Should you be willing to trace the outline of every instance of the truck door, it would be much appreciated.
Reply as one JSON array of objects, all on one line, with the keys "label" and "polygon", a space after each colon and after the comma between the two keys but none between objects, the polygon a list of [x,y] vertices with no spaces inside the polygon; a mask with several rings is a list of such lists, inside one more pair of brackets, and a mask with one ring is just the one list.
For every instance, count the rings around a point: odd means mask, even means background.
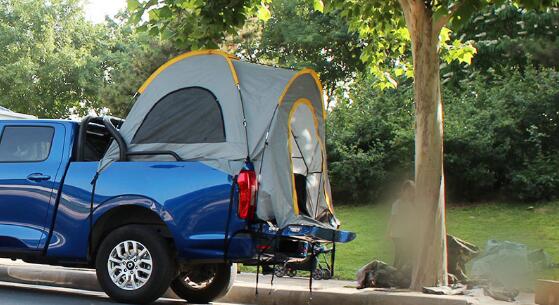
[{"label": "truck door", "polygon": [[28,123],[24,121],[0,123],[0,251],[7,251],[38,250],[39,245],[43,245],[49,233],[45,227],[47,214],[50,204],[55,202],[60,181],[59,172],[64,173],[61,164],[64,148],[65,129],[62,124],[52,123]]}]

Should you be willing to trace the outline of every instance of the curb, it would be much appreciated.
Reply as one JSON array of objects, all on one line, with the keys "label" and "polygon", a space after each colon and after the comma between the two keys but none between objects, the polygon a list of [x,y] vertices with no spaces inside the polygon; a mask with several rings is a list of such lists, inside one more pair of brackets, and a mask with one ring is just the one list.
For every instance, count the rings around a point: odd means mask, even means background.
[{"label": "curb", "polygon": [[[19,265],[10,265],[0,264],[0,282],[10,282],[24,284],[47,286],[102,292],[103,291],[98,282],[95,271],[88,269],[68,268],[64,268],[52,266],[17,264]],[[162,297],[180,299],[170,289]]]},{"label": "curb", "polygon": [[66,268],[62,269],[57,267],[37,265],[8,265],[0,264],[0,281],[9,282],[13,282],[23,284],[40,285],[87,290],[94,291],[103,291],[98,283],[96,275],[94,271],[86,269]]},{"label": "curb", "polygon": [[[280,304],[301,305],[324,304],[367,305],[469,305],[467,298],[462,296],[446,296],[430,295],[414,292],[389,292],[370,289],[357,290],[350,288],[320,288],[313,290],[312,295],[305,287],[290,285],[280,285],[260,284],[256,295],[255,284],[246,282],[236,282],[231,291],[218,302],[249,304],[273,305]],[[68,288],[93,291],[103,291],[99,285],[94,271],[87,269],[64,268],[51,266],[17,264],[12,265],[0,264],[0,281],[7,282]],[[164,296],[168,298],[179,298],[169,290]]]},{"label": "curb", "polygon": [[299,287],[288,286],[268,287],[258,287],[258,295],[256,295],[254,285],[250,286],[244,283],[240,284],[236,283],[231,292],[219,302],[267,305],[287,304],[294,305],[320,305],[324,304],[353,305],[472,305],[464,296],[450,296],[430,295],[412,292],[387,292],[370,289],[358,290],[350,288],[330,288],[322,290],[316,290],[311,293],[307,290]]}]

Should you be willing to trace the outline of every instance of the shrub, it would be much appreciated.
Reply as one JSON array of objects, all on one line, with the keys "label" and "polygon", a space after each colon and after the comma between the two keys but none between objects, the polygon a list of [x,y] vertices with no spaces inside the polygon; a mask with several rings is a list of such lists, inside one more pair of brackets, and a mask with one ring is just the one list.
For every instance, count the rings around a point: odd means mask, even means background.
[{"label": "shrub", "polygon": [[460,87],[445,90],[446,104],[445,115],[445,165],[449,197],[454,200],[477,200],[498,197],[509,199],[528,200],[550,199],[559,193],[556,176],[557,166],[556,157],[559,152],[559,131],[558,127],[559,115],[559,73],[549,69],[537,70],[528,67],[525,71],[511,70],[505,76],[478,76],[470,80],[463,81]]},{"label": "shrub", "polygon": [[[529,67],[522,71],[511,69],[502,76],[490,74],[479,75],[461,81],[458,86],[447,86],[443,94],[445,105],[445,167],[447,194],[450,201],[470,201],[497,198],[524,200],[549,200],[559,197],[559,72],[548,69],[537,70]],[[392,181],[413,176],[414,137],[413,132],[413,94],[410,84],[404,84],[397,89],[380,92],[374,91],[369,81],[360,79],[352,86],[347,96],[338,97],[339,102],[331,113],[328,122],[328,142],[330,169],[334,196],[340,201],[373,200],[378,198]]]},{"label": "shrub", "polygon": [[410,175],[413,164],[413,145],[414,141],[413,126],[413,100],[411,90],[391,90],[382,92],[374,91],[369,80],[360,80],[349,91],[349,97],[341,98],[329,117],[327,125],[327,138],[329,157],[329,164],[334,196],[342,201],[352,201],[373,199],[379,197],[388,183],[398,177],[406,174]]}]

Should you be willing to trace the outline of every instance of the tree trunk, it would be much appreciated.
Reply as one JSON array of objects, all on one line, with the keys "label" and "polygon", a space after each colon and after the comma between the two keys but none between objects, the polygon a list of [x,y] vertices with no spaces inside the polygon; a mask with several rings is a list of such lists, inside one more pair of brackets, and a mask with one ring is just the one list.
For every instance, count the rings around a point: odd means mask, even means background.
[{"label": "tree trunk", "polygon": [[401,0],[407,27],[411,35],[414,73],[414,94],[416,111],[415,152],[415,175],[418,216],[420,220],[417,239],[419,242],[412,274],[411,289],[418,290],[426,286],[448,285],[447,272],[446,241],[445,206],[443,162],[443,112],[440,85],[438,46],[438,37],[441,30],[434,26],[431,9],[425,6],[424,1],[414,0]]}]

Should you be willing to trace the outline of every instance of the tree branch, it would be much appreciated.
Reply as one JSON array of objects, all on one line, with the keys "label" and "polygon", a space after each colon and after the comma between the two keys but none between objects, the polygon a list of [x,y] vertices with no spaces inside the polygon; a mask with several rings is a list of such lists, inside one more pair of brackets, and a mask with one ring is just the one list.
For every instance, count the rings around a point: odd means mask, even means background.
[{"label": "tree branch", "polygon": [[414,0],[399,0],[400,5],[402,8],[405,14],[410,12],[411,6]]},{"label": "tree branch", "polygon": [[411,22],[410,15],[411,17],[411,7],[413,0],[399,0],[400,5],[402,8],[404,14],[404,18],[408,26],[408,28]]},{"label": "tree branch", "polygon": [[449,8],[449,10],[448,14],[442,16],[437,20],[434,21],[434,29],[437,33],[441,31],[442,27],[444,27],[450,20],[459,9],[465,2],[467,0],[463,0],[461,1],[456,3]]}]

